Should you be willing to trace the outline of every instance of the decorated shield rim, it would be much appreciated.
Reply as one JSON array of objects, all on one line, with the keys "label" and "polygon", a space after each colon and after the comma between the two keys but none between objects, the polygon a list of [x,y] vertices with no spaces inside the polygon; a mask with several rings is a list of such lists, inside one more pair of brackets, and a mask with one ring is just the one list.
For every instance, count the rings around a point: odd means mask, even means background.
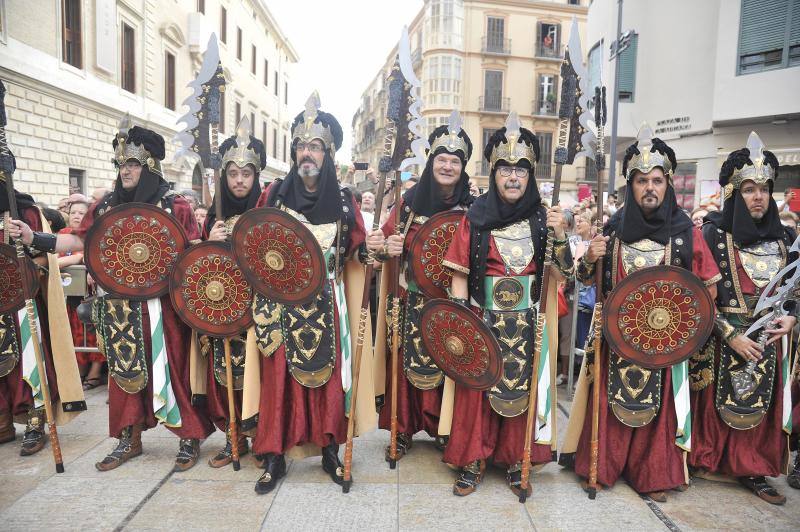
[{"label": "decorated shield rim", "polygon": [[424,267],[420,257],[416,257],[417,252],[423,245],[433,228],[437,228],[449,222],[451,218],[455,219],[450,223],[460,222],[464,215],[464,211],[460,210],[450,210],[438,213],[432,216],[422,224],[415,234],[409,247],[409,262],[413,275],[414,281],[422,293],[429,298],[447,298],[447,291],[439,287],[428,281],[424,274]]},{"label": "decorated shield rim", "polygon": [[[21,257],[17,256],[16,248],[10,244],[0,243],[0,254],[9,258],[16,260],[19,269],[20,262],[25,265],[21,267],[27,269],[28,281],[30,284],[23,285],[21,297],[0,303],[0,313],[16,312],[24,307],[27,299],[33,299],[36,295],[40,287],[36,267],[31,258],[27,256]],[[26,290],[27,286],[31,288]]]},{"label": "decorated shield rim", "polygon": [[[273,207],[263,207],[252,209],[242,214],[236,222],[231,233],[232,251],[236,261],[254,291],[270,300],[281,304],[292,305],[298,305],[310,302],[322,291],[326,279],[325,270],[325,262],[322,249],[309,228],[296,218],[284,211]],[[312,256],[312,262],[319,265],[317,269],[314,282],[310,286],[295,297],[279,292],[266,283],[251,266],[243,255],[242,247],[244,243],[244,232],[251,227],[257,225],[263,225],[271,218],[285,226],[290,226],[306,244],[305,248]]]},{"label": "decorated shield rim", "polygon": [[[110,225],[109,220],[115,220],[126,216],[141,215],[151,215],[162,218],[162,221],[171,224],[175,230],[174,236],[180,253],[184,251],[189,245],[188,237],[184,228],[172,214],[157,206],[139,202],[133,202],[113,207],[95,219],[86,234],[84,248],[88,250],[92,241],[96,238]],[[97,276],[97,272],[102,272],[102,268],[99,264],[99,254],[91,253],[84,253],[84,262],[93,279],[104,291],[113,296],[131,300],[145,300],[162,296],[168,294],[170,271],[166,273],[161,281],[149,289],[122,287],[118,284],[111,285],[107,282],[105,273]]]},{"label": "decorated shield rim", "polygon": [[[603,319],[603,336],[614,353],[628,361],[649,369],[662,369],[682,362],[700,350],[712,333],[714,325],[710,315],[705,319],[704,307],[713,311],[714,301],[701,279],[691,271],[679,267],[662,265],[638,270],[625,277],[620,283],[616,285],[604,304]],[[668,353],[661,355],[664,359],[669,357],[669,361],[661,363],[648,363],[644,356],[630,356],[630,353],[642,353],[638,348],[618,341],[623,336],[618,326],[618,320],[624,299],[631,291],[623,289],[629,284],[635,286],[659,282],[657,281],[679,282],[686,288],[692,289],[698,299],[700,316],[697,333],[693,335],[692,340]],[[647,281],[640,279],[646,277]]]},{"label": "decorated shield rim", "polygon": [[[423,344],[428,353],[447,376],[461,385],[474,390],[485,391],[495,386],[502,378],[503,367],[501,349],[497,339],[483,320],[465,306],[446,299],[437,298],[429,300],[424,305],[420,317],[420,327]],[[452,373],[445,368],[446,364],[441,364],[439,355],[431,349],[430,341],[425,332],[426,317],[439,310],[456,312],[473,326],[473,328],[480,331],[482,337],[486,340],[489,351],[495,354],[490,361],[494,362],[485,374],[491,375],[491,379],[484,382],[478,387],[475,382],[466,381],[462,375]]]},{"label": "decorated shield rim", "polygon": [[218,337],[229,337],[238,335],[245,331],[253,324],[252,306],[252,286],[248,285],[251,291],[250,300],[244,313],[240,318],[227,324],[212,324],[208,321],[201,319],[194,314],[184,310],[187,306],[180,294],[182,293],[181,286],[185,269],[188,265],[181,264],[186,258],[201,252],[206,248],[210,248],[209,253],[214,250],[218,253],[227,253],[238,267],[239,267],[232,250],[231,244],[227,242],[205,241],[186,248],[178,257],[170,274],[169,285],[170,298],[177,313],[187,325],[200,333]]}]

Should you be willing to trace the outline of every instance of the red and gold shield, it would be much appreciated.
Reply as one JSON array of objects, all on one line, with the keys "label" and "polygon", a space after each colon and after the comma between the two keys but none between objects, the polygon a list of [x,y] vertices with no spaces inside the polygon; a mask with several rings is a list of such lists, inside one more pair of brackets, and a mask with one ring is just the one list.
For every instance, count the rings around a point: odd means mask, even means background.
[{"label": "red and gold shield", "polygon": [[488,326],[469,309],[452,301],[441,299],[431,299],[423,306],[420,325],[423,343],[427,352],[446,375],[462,386],[477,390],[486,390],[498,383],[502,375],[502,357],[498,343]]},{"label": "red and gold shield", "polygon": [[30,258],[26,256],[21,258],[17,256],[16,247],[6,244],[0,244],[0,313],[16,312],[25,305],[25,300],[34,298],[39,287],[38,277],[36,267]]},{"label": "red and gold shield", "polygon": [[322,290],[325,280],[325,264],[322,249],[309,229],[293,216],[276,208],[260,208],[248,211],[239,218],[232,231],[233,253],[245,277],[256,291],[272,301],[289,305],[306,303],[312,299]]},{"label": "red and gold shield", "polygon": [[200,333],[220,337],[228,337],[236,335],[247,329],[252,323],[252,290],[235,260],[229,242],[204,242],[187,248],[178,258],[170,276],[170,293],[174,306],[185,323]]},{"label": "red and gold shield", "polygon": [[680,363],[701,349],[713,330],[714,305],[711,296],[702,281],[690,271],[672,266],[657,266],[636,271],[621,281],[614,289],[604,305],[603,320],[603,333],[611,349],[624,359],[646,368],[657,369]]},{"label": "red and gold shield", "polygon": [[464,215],[464,211],[447,211],[436,214],[423,223],[412,240],[409,250],[409,262],[414,281],[423,294],[430,298],[445,298],[452,279],[452,271],[442,265],[442,261],[459,224]]},{"label": "red and gold shield", "polygon": [[103,290],[117,297],[134,300],[146,300],[166,294],[169,289],[169,275],[179,255],[189,244],[183,227],[174,217],[159,207],[142,203],[128,203],[111,209],[96,219],[86,235],[84,261],[92,277]]}]

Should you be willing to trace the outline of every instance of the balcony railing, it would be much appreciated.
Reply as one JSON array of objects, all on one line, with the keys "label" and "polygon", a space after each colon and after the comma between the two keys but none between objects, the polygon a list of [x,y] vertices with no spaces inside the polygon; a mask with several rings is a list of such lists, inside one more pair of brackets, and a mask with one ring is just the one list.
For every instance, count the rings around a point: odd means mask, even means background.
[{"label": "balcony railing", "polygon": [[488,37],[484,36],[482,39],[482,53],[502,55],[510,55],[511,51],[511,39],[506,39],[494,37]]},{"label": "balcony railing", "polygon": [[488,112],[507,113],[510,108],[510,98],[491,95],[489,96],[483,96],[479,97],[479,110],[483,112]]},{"label": "balcony railing", "polygon": [[537,58],[550,59],[562,59],[564,51],[564,46],[552,47],[545,46],[541,44],[537,44],[535,47],[535,55]]},{"label": "balcony railing", "polygon": [[555,100],[551,101],[546,99],[541,100],[537,99],[532,102],[532,114],[538,116],[557,116],[557,108]]}]

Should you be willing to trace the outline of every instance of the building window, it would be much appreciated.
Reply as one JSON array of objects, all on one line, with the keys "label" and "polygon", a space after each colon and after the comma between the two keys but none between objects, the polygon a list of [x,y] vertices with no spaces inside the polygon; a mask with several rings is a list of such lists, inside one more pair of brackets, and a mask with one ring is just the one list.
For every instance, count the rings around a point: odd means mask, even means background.
[{"label": "building window", "polygon": [[175,78],[176,74],[175,55],[169,52],[165,52],[165,107],[174,111],[176,108],[176,101]]},{"label": "building window", "polygon": [[552,133],[547,132],[537,134],[540,146],[540,160],[535,166],[535,177],[538,179],[544,179],[548,180],[552,178],[551,170],[552,156]]},{"label": "building window", "polygon": [[250,117],[250,127],[252,132],[254,133],[255,131],[255,112],[251,112]]},{"label": "building window", "polygon": [[227,11],[225,7],[221,7],[220,16],[220,41],[223,43],[227,43]]},{"label": "building window", "polygon": [[237,36],[236,55],[237,59],[241,61],[242,59],[243,36],[242,30],[241,29],[237,27]]},{"label": "building window", "polygon": [[426,103],[435,107],[458,107],[460,103],[460,93],[462,73],[462,58],[454,55],[435,55],[425,59],[427,63],[425,86],[426,91],[425,98]]},{"label": "building window", "polygon": [[[482,133],[483,139],[482,145],[486,146],[488,143],[493,134],[498,130],[493,128],[484,128]],[[490,172],[490,166],[489,162],[482,158],[480,164],[480,175],[488,175]]]},{"label": "building window", "polygon": [[237,129],[241,120],[241,103],[236,101],[235,106],[235,118],[234,127]]},{"label": "building window", "polygon": [[[587,69],[588,71],[588,85],[591,89],[593,94],[593,88],[601,85],[601,73],[603,57],[603,40],[601,39],[590,51],[588,55]],[[593,107],[593,98],[589,98],[589,108]]]},{"label": "building window", "polygon": [[480,107],[482,110],[491,111],[502,111],[505,106],[503,104],[503,71],[487,70],[484,73],[484,95]]},{"label": "building window", "polygon": [[69,194],[81,194],[85,193],[85,171],[79,169],[69,168]]},{"label": "building window", "polygon": [[634,102],[636,73],[636,66],[638,38],[638,34],[633,34],[631,38],[629,46],[618,55],[617,66],[620,68],[619,97],[620,102]]},{"label": "building window", "polygon": [[287,137],[285,133],[283,136],[283,161],[286,162],[287,160]]},{"label": "building window", "polygon": [[268,127],[267,124],[266,120],[265,120],[262,125],[262,142],[264,146],[265,151],[266,150],[267,142]]},{"label": "building window", "polygon": [[205,14],[205,0],[197,0],[197,11],[203,14]]},{"label": "building window", "polygon": [[510,53],[510,42],[506,42],[504,29],[505,21],[503,18],[493,17],[487,17],[487,30],[484,44],[483,51],[487,53],[506,54]]},{"label": "building window", "polygon": [[555,58],[561,57],[560,48],[560,24],[548,23],[538,23],[537,36],[536,57]]},{"label": "building window", "polygon": [[192,190],[198,193],[202,198],[203,184],[203,180],[202,175],[199,164],[196,164],[193,170],[192,177]]},{"label": "building window", "polygon": [[81,4],[80,0],[62,0],[62,61],[74,67],[80,69],[82,68],[82,42],[81,19]]},{"label": "building window", "polygon": [[288,82],[284,82],[284,104],[287,105],[288,105]]},{"label": "building window", "polygon": [[278,133],[276,128],[273,128],[272,147],[272,152],[273,158],[277,159],[278,153],[277,155],[278,137]]},{"label": "building window", "polygon": [[554,116],[557,114],[556,102],[557,104],[557,76],[551,74],[547,75],[538,75],[537,98],[534,108],[533,115]]},{"label": "building window", "polygon": [[278,73],[277,69],[274,73],[274,95],[277,96],[278,96]]},{"label": "building window", "polygon": [[800,0],[742,0],[738,52],[738,67],[737,74],[746,74],[795,66],[800,65]]},{"label": "building window", "polygon": [[265,87],[268,86],[268,60],[264,59],[264,68],[263,83]]},{"label": "building window", "polygon": [[427,26],[426,33],[429,47],[433,48],[438,47],[463,48],[463,29],[464,13],[463,0],[433,0],[426,2],[427,18]]},{"label": "building window", "polygon": [[257,66],[257,57],[256,46],[252,44],[251,68],[251,72],[254,76],[256,74]]},{"label": "building window", "polygon": [[136,81],[135,68],[136,70],[135,57],[135,33],[133,28],[127,24],[123,22],[122,27],[121,65],[121,88],[129,92],[135,93]]},{"label": "building window", "polygon": [[680,207],[690,210],[694,209],[695,197],[695,189],[697,164],[693,162],[687,163],[682,161],[677,166],[671,179],[675,193],[677,202]]}]

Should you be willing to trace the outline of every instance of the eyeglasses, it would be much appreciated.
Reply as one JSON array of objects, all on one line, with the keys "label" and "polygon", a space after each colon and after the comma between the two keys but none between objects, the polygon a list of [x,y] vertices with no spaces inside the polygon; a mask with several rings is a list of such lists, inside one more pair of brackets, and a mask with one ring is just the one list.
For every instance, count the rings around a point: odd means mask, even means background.
[{"label": "eyeglasses", "polygon": [[296,146],[297,152],[301,152],[307,149],[312,153],[319,153],[323,151],[324,147],[322,144],[314,142],[310,143],[298,142]]},{"label": "eyeglasses", "polygon": [[124,168],[128,170],[133,170],[141,167],[142,166],[140,162],[136,160],[129,160],[124,163],[120,164],[115,162],[115,164],[119,170]]},{"label": "eyeglasses", "polygon": [[519,178],[523,178],[529,176],[529,169],[522,167],[518,167],[502,166],[497,168],[497,172],[500,176],[505,177],[510,177],[513,173]]}]

